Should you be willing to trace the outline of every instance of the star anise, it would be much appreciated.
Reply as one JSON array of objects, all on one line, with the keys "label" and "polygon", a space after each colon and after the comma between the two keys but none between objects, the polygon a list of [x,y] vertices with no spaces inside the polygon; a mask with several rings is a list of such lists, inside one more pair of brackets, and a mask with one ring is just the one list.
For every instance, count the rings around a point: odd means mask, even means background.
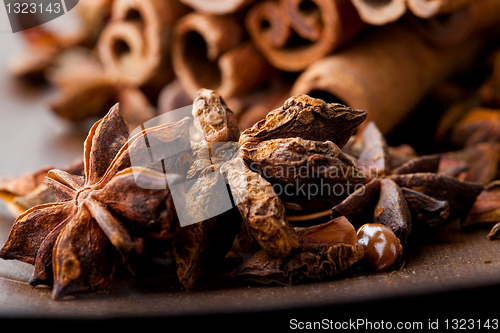
[{"label": "star anise", "polygon": [[[50,166],[46,166],[33,172],[26,173],[18,176],[6,177],[0,177],[0,196],[4,201],[10,213],[16,218],[26,210],[37,205],[56,201],[54,192],[44,184],[44,179],[48,171],[54,168]],[[64,169],[68,173],[76,175],[81,175],[83,171],[83,161],[79,160],[72,163]]]},{"label": "star anise", "polygon": [[477,223],[483,223],[487,224],[491,223],[495,223],[487,237],[492,240],[500,238],[500,181],[496,180],[485,186],[484,190],[480,193],[471,209],[470,210],[463,224],[464,228]]},{"label": "star anise", "polygon": [[[71,294],[102,289],[111,281],[116,265],[130,256],[141,254],[146,239],[171,239],[179,229],[174,205],[164,175],[156,172],[158,166],[147,162],[141,167],[131,167],[131,155],[147,154],[148,144],[155,140],[174,142],[181,147],[184,141],[189,147],[189,136],[184,136],[188,131],[189,122],[185,120],[144,130],[129,139],[128,127],[117,104],[107,114],[93,126],[84,144],[84,176],[75,176],[61,170],[49,170],[45,183],[54,190],[59,202],[35,206],[18,217],[13,226],[6,242],[0,251],[0,257],[4,259],[15,259],[36,265],[30,283],[34,285],[54,285],[52,294],[55,299]],[[149,185],[144,187],[138,186],[139,183]]]},{"label": "star anise", "polygon": [[465,181],[438,173],[441,155],[440,154],[415,157],[397,168],[392,168],[390,156],[386,141],[374,123],[369,123],[360,135],[359,141],[362,148],[358,158],[354,158],[356,164],[371,180],[363,187],[358,189],[339,204],[333,207],[332,216],[344,215],[356,227],[373,222],[385,225],[391,229],[404,244],[413,228],[419,230],[431,227],[435,227],[458,218],[463,220],[482,189],[482,184]]},{"label": "star anise", "polygon": [[450,140],[460,147],[467,146],[471,146],[480,143],[488,142],[491,143],[500,141],[500,110],[496,109],[481,108],[477,108],[470,111],[458,122],[452,127],[450,135]]},{"label": "star anise", "polygon": [[193,143],[194,160],[186,179],[192,181],[192,186],[186,191],[186,206],[193,208],[186,212],[195,223],[185,226],[173,242],[173,255],[177,265],[178,278],[187,289],[191,289],[199,278],[206,272],[220,263],[231,248],[241,224],[243,223],[243,230],[247,231],[270,256],[285,257],[298,247],[298,238],[293,228],[286,220],[284,206],[273,190],[271,185],[257,173],[250,170],[242,159],[237,156],[240,132],[233,114],[219,94],[213,90],[201,89],[193,104],[194,123],[203,138],[200,143]]}]

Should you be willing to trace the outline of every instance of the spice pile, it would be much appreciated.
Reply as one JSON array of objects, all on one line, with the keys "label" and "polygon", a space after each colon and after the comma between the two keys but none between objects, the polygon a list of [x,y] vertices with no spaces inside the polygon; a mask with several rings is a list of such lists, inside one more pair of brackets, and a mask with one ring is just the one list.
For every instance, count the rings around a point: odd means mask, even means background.
[{"label": "spice pile", "polygon": [[[459,220],[463,228],[483,222],[490,229],[489,240],[500,238],[500,0],[425,1],[419,0],[373,2],[366,0],[91,0],[76,5],[82,25],[78,33],[68,36],[40,25],[22,32],[29,49],[11,62],[10,71],[17,79],[49,81],[59,94],[49,107],[62,118],[77,123],[97,118],[84,144],[83,158],[63,168],[48,167],[25,175],[0,178],[0,196],[16,219],[0,254],[2,259],[14,259],[35,265],[30,284],[52,286],[54,298],[106,289],[121,265],[133,270],[137,261],[166,256],[173,259],[179,280],[186,290],[195,289],[202,278],[219,273],[225,261],[235,262],[232,278],[274,284],[292,284],[329,279],[357,268],[369,272],[387,269],[404,256],[404,248],[415,239],[414,235],[433,233],[447,223]],[[434,147],[411,147],[408,134],[393,147],[386,140],[410,117],[426,124],[431,134],[419,128],[419,140],[432,136]],[[192,113],[183,119],[145,128],[145,122],[192,103]],[[440,116],[434,125],[418,105],[430,97]]]},{"label": "spice pile", "polygon": [[[428,156],[414,156],[391,149],[373,122],[365,124],[366,112],[302,95],[293,96],[255,125],[241,133],[231,111],[217,92],[201,88],[193,104],[192,117],[146,129],[129,138],[128,127],[117,104],[92,127],[84,145],[83,172],[74,174],[56,169],[48,171],[44,184],[55,193],[56,202],[34,206],[19,215],[0,253],[1,258],[21,260],[36,266],[30,284],[53,286],[53,298],[58,299],[70,294],[100,290],[109,284],[117,267],[168,253],[175,261],[179,280],[187,290],[195,288],[198,281],[208,274],[215,274],[226,258],[237,257],[245,253],[253,255],[233,271],[233,277],[269,283],[286,284],[328,279],[358,264],[369,271],[386,269],[396,261],[413,232],[428,233],[455,219],[465,220],[471,207],[484,204],[482,197],[492,198],[488,187],[447,175],[439,154]],[[140,159],[156,144],[177,148],[175,156]],[[189,129],[192,122],[201,136],[201,141],[192,141]],[[181,226],[181,222],[186,216],[196,222]],[[231,198],[229,207],[224,207],[227,192]],[[331,191],[339,185],[344,189],[339,194]],[[174,188],[183,195],[181,201],[174,193]],[[20,184],[32,175],[17,178]],[[313,188],[323,189],[312,193]],[[139,166],[136,161],[146,161]]]}]

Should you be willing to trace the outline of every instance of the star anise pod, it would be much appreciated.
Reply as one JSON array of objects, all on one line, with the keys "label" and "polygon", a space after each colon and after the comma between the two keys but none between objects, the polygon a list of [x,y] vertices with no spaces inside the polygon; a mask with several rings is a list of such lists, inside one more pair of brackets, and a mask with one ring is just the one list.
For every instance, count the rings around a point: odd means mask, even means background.
[{"label": "star anise pod", "polygon": [[408,236],[412,230],[438,226],[458,218],[463,220],[482,189],[482,184],[463,181],[454,177],[438,174],[441,155],[420,156],[413,159],[396,168],[391,168],[391,161],[386,141],[374,123],[368,123],[359,137],[362,147],[361,152],[355,162],[358,166],[371,180],[363,187],[357,190],[332,209],[332,217],[343,215],[356,227],[373,222],[385,225],[393,231],[403,244],[407,241]]},{"label": "star anise pod", "polygon": [[487,224],[491,223],[495,223],[487,237],[492,240],[500,238],[500,181],[496,180],[487,185],[479,195],[469,212],[463,224],[464,228],[477,223],[483,223]]},{"label": "star anise pod", "polygon": [[500,110],[484,108],[477,108],[470,111],[457,123],[452,127],[450,135],[450,140],[460,147],[473,145],[485,142],[496,142],[500,141]]},{"label": "star anise pod", "polygon": [[[56,201],[54,192],[44,184],[44,179],[48,171],[54,168],[50,166],[46,166],[38,170],[17,176],[7,177],[0,177],[0,196],[4,201],[10,213],[16,218],[26,210],[37,205]],[[76,175],[81,175],[83,171],[83,161],[79,160],[72,163],[64,169],[68,173]]]},{"label": "star anise pod", "polygon": [[185,226],[173,242],[173,253],[177,266],[177,271],[179,279],[186,289],[191,289],[194,285],[206,272],[220,264],[231,248],[241,224],[243,229],[271,256],[281,257],[286,256],[298,247],[298,238],[292,226],[287,222],[283,205],[270,184],[257,173],[250,170],[242,159],[237,156],[240,132],[233,114],[219,94],[213,90],[201,89],[193,104],[194,123],[203,138],[201,142],[193,144],[193,162],[186,178],[193,183],[186,193],[186,206],[193,208],[186,212],[195,223]]},{"label": "star anise pod", "polygon": [[338,186],[342,192],[358,183],[364,183],[366,179],[353,162],[341,149],[349,140],[354,132],[366,117],[366,112],[335,103],[327,103],[322,100],[305,95],[296,95],[284,102],[283,106],[272,111],[262,120],[243,132],[240,140],[241,156],[252,170],[258,173],[273,185],[276,191],[287,207],[287,219],[292,220],[304,217],[328,215],[333,204],[340,202],[340,194],[336,195]]},{"label": "star anise pod", "polygon": [[179,229],[175,208],[164,175],[156,172],[158,165],[149,160],[141,166],[131,165],[131,156],[137,157],[148,153],[149,143],[159,140],[163,142],[173,142],[182,147],[183,142],[189,146],[188,126],[190,121],[185,120],[144,130],[129,139],[128,127],[117,104],[107,114],[93,126],[84,144],[84,176],[75,176],[61,170],[49,170],[45,183],[54,190],[59,202],[35,206],[18,217],[13,226],[6,242],[0,251],[0,257],[4,259],[16,259],[36,266],[30,281],[31,285],[53,285],[53,298],[58,299],[65,295],[102,289],[111,281],[117,264],[128,257],[142,253],[146,239],[171,239]]}]

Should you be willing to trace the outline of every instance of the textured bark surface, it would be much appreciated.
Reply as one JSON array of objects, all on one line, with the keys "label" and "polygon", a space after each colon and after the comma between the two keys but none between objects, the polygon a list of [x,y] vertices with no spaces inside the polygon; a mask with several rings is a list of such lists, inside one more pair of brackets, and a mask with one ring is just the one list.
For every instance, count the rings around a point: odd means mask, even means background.
[{"label": "textured bark surface", "polygon": [[242,133],[240,140],[240,144],[244,144],[246,140],[253,139],[260,141],[275,139],[279,138],[281,139],[295,137],[299,137],[307,140],[324,141],[331,141],[341,148],[345,145],[358,126],[366,119],[366,112],[347,107],[339,104],[331,104],[327,103],[322,100],[312,98],[306,95],[297,95],[290,98],[284,102],[283,106],[270,112],[264,119]]}]

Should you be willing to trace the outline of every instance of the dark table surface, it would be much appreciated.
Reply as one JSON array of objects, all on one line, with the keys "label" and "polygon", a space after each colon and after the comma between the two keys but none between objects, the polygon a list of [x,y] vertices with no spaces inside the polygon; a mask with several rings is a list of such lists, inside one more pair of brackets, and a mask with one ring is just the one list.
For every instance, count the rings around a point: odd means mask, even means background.
[{"label": "dark table surface", "polygon": [[[51,320],[115,320],[121,323],[164,321],[175,323],[182,323],[185,327],[237,322],[244,327],[267,327],[288,328],[290,319],[304,320],[354,320],[373,317],[378,320],[396,321],[402,318],[417,319],[427,325],[429,320],[451,318],[500,318],[500,313],[495,308],[500,291],[500,241],[491,241],[486,238],[487,228],[463,232],[458,223],[451,223],[428,237],[416,240],[405,251],[404,260],[398,263],[389,271],[373,274],[355,270],[334,280],[294,286],[275,287],[236,282],[225,276],[219,276],[208,279],[200,291],[184,292],[176,278],[173,266],[167,262],[147,262],[135,278],[126,272],[120,272],[111,286],[103,292],[55,301],[51,299],[49,288],[41,287],[33,288],[27,283],[34,267],[17,261],[0,260],[0,319],[24,322],[42,319]],[[60,119],[49,110],[47,103],[53,93],[50,88],[27,87],[13,80],[6,71],[7,60],[23,50],[23,46],[18,36],[0,32],[0,176],[15,175],[35,170],[46,165],[63,167],[82,154],[83,141],[89,124],[74,126]],[[5,241],[14,219],[7,211],[4,205],[0,203],[0,245]]]}]

